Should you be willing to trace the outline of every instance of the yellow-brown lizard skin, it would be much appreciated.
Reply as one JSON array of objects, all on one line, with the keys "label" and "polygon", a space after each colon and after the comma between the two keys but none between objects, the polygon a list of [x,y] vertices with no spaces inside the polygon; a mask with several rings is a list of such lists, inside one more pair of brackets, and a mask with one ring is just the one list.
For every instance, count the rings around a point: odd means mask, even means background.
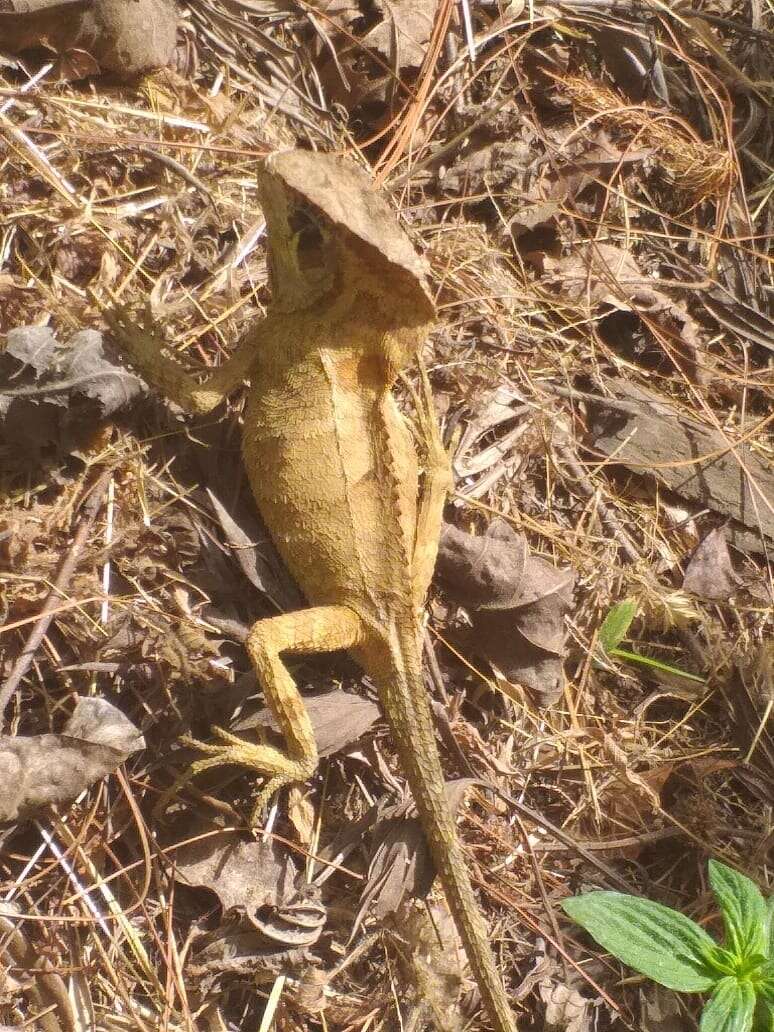
[{"label": "yellow-brown lizard skin", "polygon": [[147,380],[188,411],[207,413],[248,376],[251,381],[243,432],[244,461],[259,509],[283,558],[312,607],[255,623],[246,646],[286,742],[286,752],[265,744],[252,744],[217,728],[220,745],[195,743],[208,755],[183,776],[225,763],[242,764],[267,776],[253,817],[279,786],[310,778],[319,762],[313,730],[302,699],[282,659],[282,653],[349,650],[374,680],[451,909],[494,1030],[515,1032],[516,1027],[493,957],[446,798],[432,715],[421,671],[422,609],[434,567],[443,506],[451,478],[423,372],[418,416],[425,443],[423,490],[419,498],[418,463],[411,435],[390,391],[400,371],[417,360],[435,313],[424,279],[424,267],[385,201],[372,191],[366,174],[334,157],[293,150],[268,158],[258,180],[268,228],[272,304],[266,319],[250,332],[231,359],[202,386],[160,352],[160,341],[134,328],[121,314],[111,316],[112,326],[128,357]]}]

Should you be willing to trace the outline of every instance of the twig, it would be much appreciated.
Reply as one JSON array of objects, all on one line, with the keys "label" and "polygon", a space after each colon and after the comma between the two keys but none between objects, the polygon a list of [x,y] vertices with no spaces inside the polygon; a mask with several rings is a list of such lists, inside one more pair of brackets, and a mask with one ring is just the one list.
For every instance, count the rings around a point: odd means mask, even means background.
[{"label": "twig", "polygon": [[84,503],[81,520],[70,547],[26,644],[16,661],[0,692],[0,720],[20,683],[30,667],[34,656],[48,630],[59,602],[75,571],[79,558],[97,514],[112,474],[111,470],[102,474]]}]

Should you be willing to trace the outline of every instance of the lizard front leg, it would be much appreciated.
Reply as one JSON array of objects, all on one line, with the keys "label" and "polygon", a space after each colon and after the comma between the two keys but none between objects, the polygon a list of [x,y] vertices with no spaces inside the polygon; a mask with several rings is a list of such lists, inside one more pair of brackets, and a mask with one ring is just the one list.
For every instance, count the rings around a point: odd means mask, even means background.
[{"label": "lizard front leg", "polygon": [[162,349],[168,343],[151,328],[141,326],[132,321],[124,308],[105,309],[103,314],[117,343],[129,362],[149,385],[189,413],[207,415],[246,379],[259,354],[262,323],[248,333],[227,361],[219,367],[203,382],[199,383],[174,360],[162,355]]},{"label": "lizard front leg", "polygon": [[302,698],[282,659],[282,653],[316,653],[351,649],[361,643],[367,632],[359,616],[346,606],[322,606],[288,613],[258,621],[250,631],[246,645],[269,707],[278,723],[286,744],[285,751],[269,745],[252,743],[218,728],[213,729],[222,744],[207,744],[188,737],[183,740],[205,753],[207,757],[192,764],[161,799],[157,808],[163,809],[170,798],[194,775],[214,767],[233,764],[247,767],[268,778],[255,803],[250,822],[256,824],[269,798],[280,788],[292,782],[307,780],[317,768],[318,756],[312,725]]}]

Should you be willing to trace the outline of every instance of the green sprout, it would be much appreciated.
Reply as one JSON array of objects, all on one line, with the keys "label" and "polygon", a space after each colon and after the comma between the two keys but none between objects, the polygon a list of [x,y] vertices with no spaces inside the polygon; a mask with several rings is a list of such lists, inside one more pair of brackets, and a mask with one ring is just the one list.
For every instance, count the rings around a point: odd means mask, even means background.
[{"label": "green sprout", "polygon": [[612,891],[594,891],[567,899],[562,904],[564,911],[588,932],[597,943],[628,966],[669,989],[684,992],[710,993],[701,1015],[700,1032],[774,1032],[774,895],[767,902],[751,879],[713,859],[709,863],[709,881],[719,906],[725,929],[725,944],[719,945],[702,927],[681,913],[654,901]]},{"label": "green sprout", "polygon": [[670,675],[699,684],[706,683],[704,678],[663,662],[619,647],[637,613],[637,605],[634,599],[628,598],[614,606],[609,610],[599,630],[598,641],[605,656],[612,659],[617,659],[651,668],[663,674]]}]

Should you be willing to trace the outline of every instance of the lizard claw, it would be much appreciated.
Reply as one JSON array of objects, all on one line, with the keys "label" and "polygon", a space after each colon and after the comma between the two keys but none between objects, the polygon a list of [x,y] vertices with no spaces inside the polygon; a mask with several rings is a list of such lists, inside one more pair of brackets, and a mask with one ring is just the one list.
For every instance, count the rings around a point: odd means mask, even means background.
[{"label": "lizard claw", "polygon": [[251,827],[257,825],[269,801],[281,787],[297,781],[306,781],[315,771],[318,758],[304,759],[294,759],[276,748],[262,743],[254,744],[219,727],[213,727],[213,733],[222,744],[206,743],[187,735],[180,738],[181,743],[204,753],[205,757],[195,761],[181,774],[159,800],[153,810],[155,816],[162,815],[171,801],[192,778],[207,770],[226,765],[235,765],[248,768],[268,776],[268,780],[259,793],[252,810],[249,823]]}]

